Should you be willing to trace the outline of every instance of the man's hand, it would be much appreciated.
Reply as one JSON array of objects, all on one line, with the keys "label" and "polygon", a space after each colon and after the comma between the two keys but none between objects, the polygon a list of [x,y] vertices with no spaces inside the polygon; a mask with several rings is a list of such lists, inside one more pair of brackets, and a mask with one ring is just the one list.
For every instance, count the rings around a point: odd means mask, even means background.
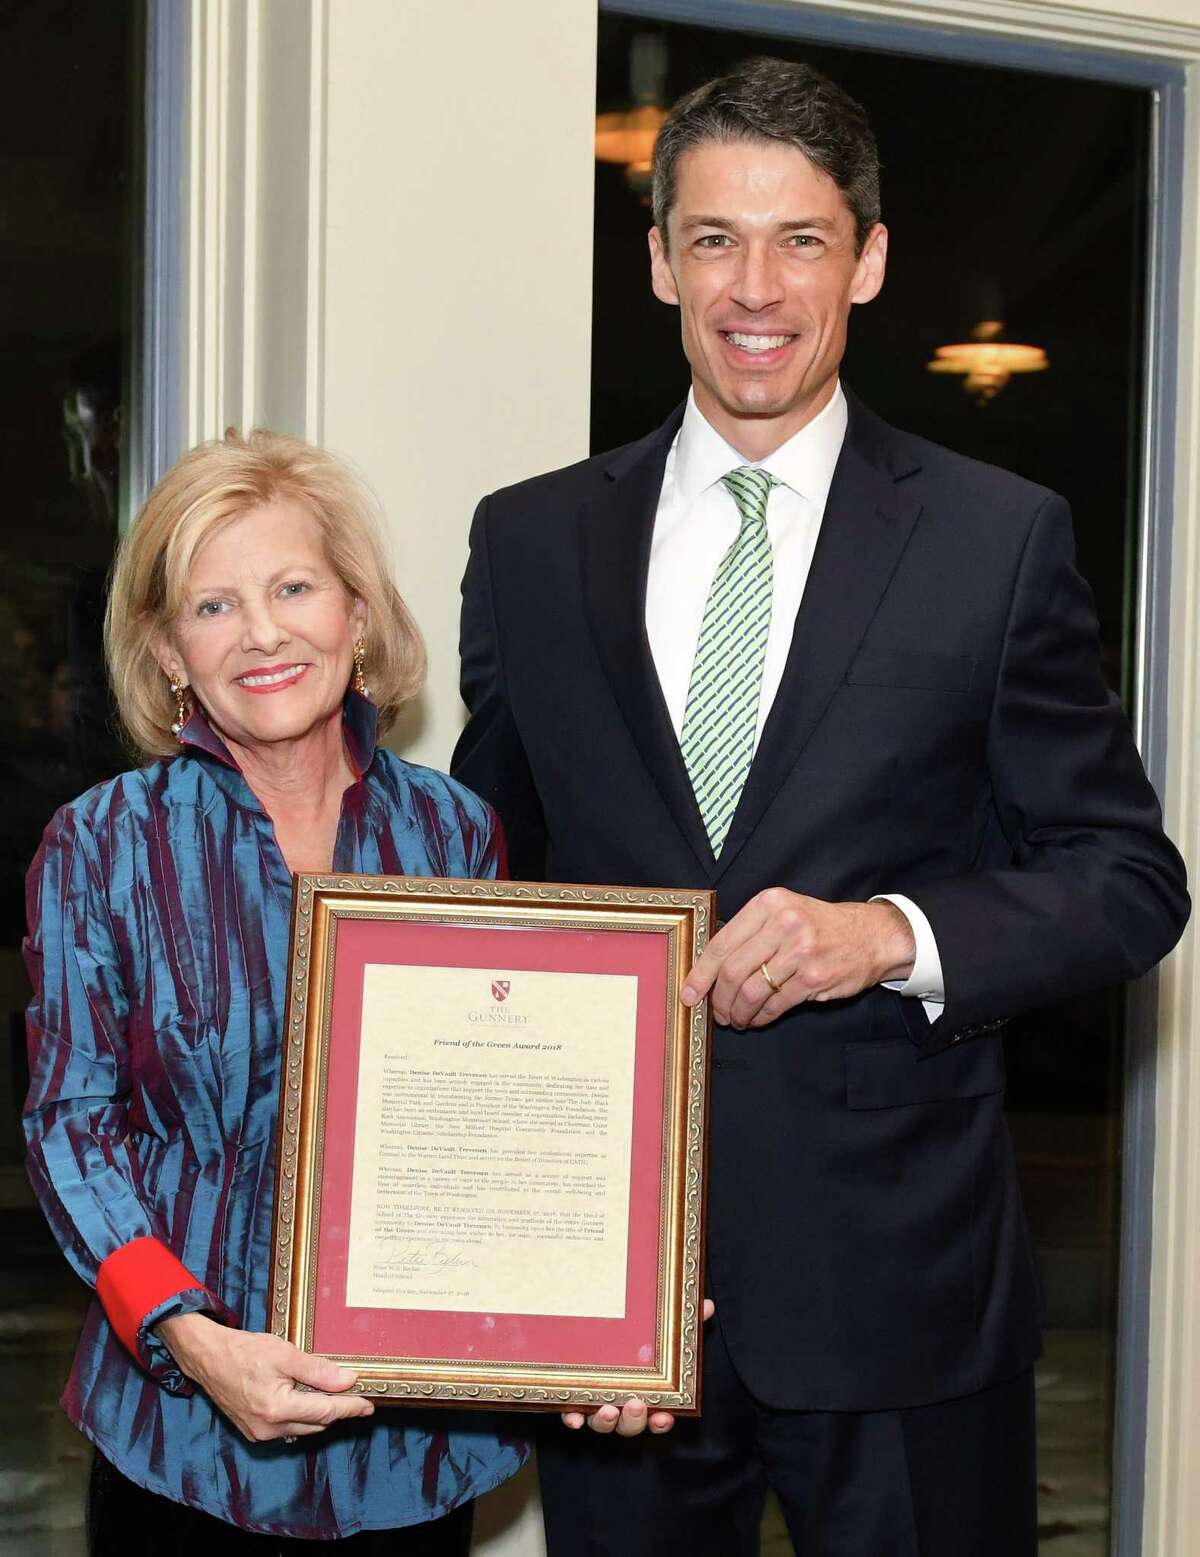
[{"label": "man's hand", "polygon": [[[675,1417],[670,1411],[649,1411],[644,1401],[635,1399],[625,1403],[619,1410],[615,1405],[605,1405],[590,1414],[574,1411],[562,1413],[563,1424],[573,1430],[579,1430],[586,1423],[592,1431],[602,1434],[614,1433],[623,1437],[636,1436],[647,1430],[656,1434],[666,1433],[675,1426]],[[704,1299],[703,1321],[707,1322],[716,1310],[711,1299]]]},{"label": "man's hand", "polygon": [[198,1313],[173,1316],[156,1327],[184,1373],[196,1382],[251,1443],[316,1434],[340,1419],[373,1415],[374,1407],[364,1396],[344,1394],[355,1383],[356,1371],[302,1351],[278,1337],[226,1327]]},{"label": "man's hand", "polygon": [[684,1005],[694,1005],[710,993],[715,1021],[740,1029],[765,1026],[802,1002],[849,998],[884,980],[908,978],[917,948],[906,916],[892,902],[829,903],[776,887],[757,894],[713,938],[687,978],[681,995]]}]

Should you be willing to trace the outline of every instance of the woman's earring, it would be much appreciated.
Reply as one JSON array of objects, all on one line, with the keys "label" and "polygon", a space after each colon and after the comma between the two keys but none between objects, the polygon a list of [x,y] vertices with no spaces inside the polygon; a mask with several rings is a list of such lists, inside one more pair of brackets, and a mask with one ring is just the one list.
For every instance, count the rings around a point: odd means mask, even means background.
[{"label": "woman's earring", "polygon": [[364,697],[369,697],[370,693],[365,681],[364,667],[365,663],[365,641],[360,637],[355,643],[353,652],[354,666],[352,682],[353,690]]},{"label": "woman's earring", "polygon": [[172,673],[170,680],[170,690],[176,704],[176,718],[170,727],[176,738],[182,742],[182,734],[187,721],[188,711],[186,692],[186,686],[177,673]]}]

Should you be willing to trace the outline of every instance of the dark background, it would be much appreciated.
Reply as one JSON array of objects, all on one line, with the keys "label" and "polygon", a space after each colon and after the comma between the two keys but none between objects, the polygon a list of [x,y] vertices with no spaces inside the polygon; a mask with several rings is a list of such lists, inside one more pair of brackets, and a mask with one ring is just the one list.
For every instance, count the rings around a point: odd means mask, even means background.
[{"label": "dark background", "polygon": [[0,1550],[8,1557],[82,1553],[83,1496],[91,1450],[57,1406],[88,1295],[49,1234],[25,1177],[19,1111],[27,1087],[24,1010],[29,991],[21,960],[25,872],[56,807],[132,762],[111,729],[100,642],[105,581],[118,529],[122,465],[128,429],[131,322],[139,308],[144,13],[140,0],[0,0],[0,459],[5,473],[0,518],[0,1041],[0,1477]]},{"label": "dark background", "polygon": [[0,276],[0,457],[5,475],[0,544],[0,778],[0,944],[16,945],[24,928],[23,876],[53,809],[130,762],[112,730],[100,656],[104,582],[116,538],[129,318],[136,260],[138,98],[131,89],[141,33],[140,6],[115,0],[0,0]]}]

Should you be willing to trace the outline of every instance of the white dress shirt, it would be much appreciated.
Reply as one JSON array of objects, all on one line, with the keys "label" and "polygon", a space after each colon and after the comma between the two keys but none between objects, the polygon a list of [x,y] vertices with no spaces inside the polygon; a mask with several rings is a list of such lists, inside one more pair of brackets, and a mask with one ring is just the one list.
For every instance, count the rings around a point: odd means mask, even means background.
[{"label": "white dress shirt", "polygon": [[[720,478],[742,465],[760,465],[782,484],[771,490],[766,521],[774,562],[773,606],[763,671],[755,742],[756,746],[782,680],[794,628],[848,421],[847,402],[839,384],[825,409],[764,461],[747,461],[705,420],[690,392],[682,423],[668,454],[652,537],[644,618],[652,657],[677,738],[682,732],[689,683],[705,606],[718,564],[738,535],[741,520],[734,500]],[[913,969],[906,983],[888,985],[922,1000],[931,1019],[941,1016],[944,988],[940,959],[928,919],[915,903],[898,894],[885,894],[907,917],[917,946]]]}]

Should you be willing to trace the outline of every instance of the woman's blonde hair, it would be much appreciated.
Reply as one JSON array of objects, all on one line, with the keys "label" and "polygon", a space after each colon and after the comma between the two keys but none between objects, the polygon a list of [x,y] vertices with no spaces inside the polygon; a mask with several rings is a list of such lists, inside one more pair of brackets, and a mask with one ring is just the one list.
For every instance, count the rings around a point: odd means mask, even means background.
[{"label": "woman's blonde hair", "polygon": [[367,605],[369,626],[365,635],[365,678],[380,712],[380,730],[388,729],[402,704],[417,692],[425,675],[425,650],[418,628],[393,583],[382,538],[378,506],[363,484],[338,457],[299,440],[259,429],[244,435],[231,428],[224,437],[193,448],[158,482],[120,546],[114,565],[105,620],[105,647],[109,673],[121,718],[130,737],[148,755],[168,755],[180,750],[171,730],[176,708],[168,682],[153,652],[154,638],[168,630],[183,606],[188,575],[199,549],[224,526],[255,509],[280,499],[303,505],[319,525],[328,561],[347,589]]}]

